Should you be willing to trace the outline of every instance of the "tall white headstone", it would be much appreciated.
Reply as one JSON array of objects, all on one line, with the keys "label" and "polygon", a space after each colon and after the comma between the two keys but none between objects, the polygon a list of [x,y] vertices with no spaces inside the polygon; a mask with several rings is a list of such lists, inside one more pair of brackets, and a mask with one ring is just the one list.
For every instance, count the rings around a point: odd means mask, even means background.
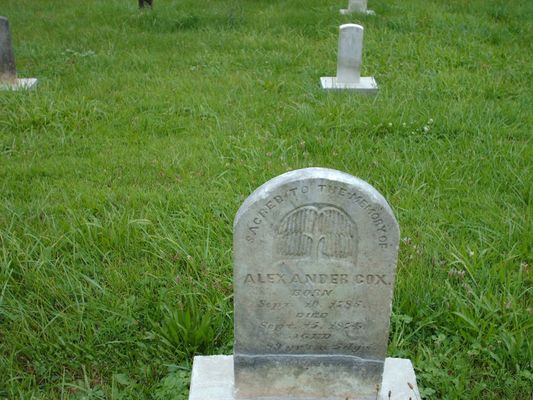
[{"label": "tall white headstone", "polygon": [[346,15],[354,13],[360,13],[364,14],[373,15],[375,14],[373,10],[368,10],[367,5],[368,0],[349,0],[348,8],[346,9],[341,9],[340,12],[341,14]]},{"label": "tall white headstone", "polygon": [[15,59],[13,51],[8,19],[6,17],[0,16],[0,90],[10,90],[29,89],[35,86],[38,80],[33,78],[27,79],[18,79],[17,77]]},{"label": "tall white headstone", "polygon": [[376,93],[378,89],[377,83],[373,77],[361,77],[360,75],[362,60],[364,27],[356,24],[345,24],[340,26],[337,66],[337,76],[333,77],[321,77],[321,85],[323,89],[336,90],[350,90],[368,93]]},{"label": "tall white headstone", "polygon": [[234,222],[234,273],[235,341],[234,356],[195,357],[193,367],[190,400],[271,400],[399,400],[419,398],[414,372],[410,360],[386,358],[389,324],[400,230],[393,213],[383,196],[367,183],[346,173],[324,168],[307,168],[286,173],[271,180],[260,187],[242,203]]}]

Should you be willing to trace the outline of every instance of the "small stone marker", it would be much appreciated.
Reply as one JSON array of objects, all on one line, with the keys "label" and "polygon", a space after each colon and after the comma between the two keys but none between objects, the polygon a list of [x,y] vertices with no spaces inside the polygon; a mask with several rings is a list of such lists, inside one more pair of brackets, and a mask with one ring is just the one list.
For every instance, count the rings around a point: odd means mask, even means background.
[{"label": "small stone marker", "polygon": [[153,7],[153,0],[138,0],[139,8],[144,8],[146,4],[147,5],[151,8]]},{"label": "small stone marker", "polygon": [[195,357],[189,400],[275,399],[280,400],[379,400],[419,398],[415,375],[410,360],[386,358],[390,315],[399,239],[398,225],[391,209],[384,198],[369,184],[348,174],[325,168],[307,168],[286,173],[271,180],[260,187],[241,205],[234,222],[234,271],[235,343],[234,356]]},{"label": "small stone marker", "polygon": [[9,28],[9,24],[7,18],[0,16],[0,81],[5,82],[16,82],[16,70],[15,59],[12,47],[11,41],[11,37]]},{"label": "small stone marker", "polygon": [[369,10],[367,7],[368,0],[349,0],[348,8],[346,9],[341,9],[340,12],[342,15],[346,15],[354,13],[361,13],[371,15],[375,15],[375,12],[373,10]]},{"label": "small stone marker", "polygon": [[364,27],[354,24],[345,24],[340,26],[339,44],[338,48],[337,77],[321,77],[321,85],[323,89],[342,90],[352,90],[372,94],[377,93],[378,87],[374,77],[361,77],[360,73],[362,61],[363,38]]},{"label": "small stone marker", "polygon": [[8,90],[31,89],[36,85],[37,79],[33,78],[27,79],[17,79],[15,59],[13,51],[8,19],[6,17],[0,16],[0,90],[8,89]]}]

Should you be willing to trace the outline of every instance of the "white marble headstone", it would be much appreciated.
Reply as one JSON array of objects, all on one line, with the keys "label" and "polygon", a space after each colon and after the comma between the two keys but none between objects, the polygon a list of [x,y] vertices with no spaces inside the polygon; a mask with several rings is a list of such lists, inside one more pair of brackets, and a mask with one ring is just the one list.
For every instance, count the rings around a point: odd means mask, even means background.
[{"label": "white marble headstone", "polygon": [[343,90],[351,90],[368,93],[376,93],[378,89],[377,83],[373,77],[361,77],[360,74],[362,61],[364,28],[356,24],[345,24],[340,26],[337,63],[337,77],[321,77],[321,85],[323,89]]}]

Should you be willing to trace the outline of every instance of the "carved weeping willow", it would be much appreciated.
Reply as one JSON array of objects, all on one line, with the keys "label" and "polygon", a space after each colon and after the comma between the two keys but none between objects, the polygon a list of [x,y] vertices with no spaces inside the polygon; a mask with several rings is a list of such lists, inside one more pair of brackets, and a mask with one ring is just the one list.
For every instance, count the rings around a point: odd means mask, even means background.
[{"label": "carved weeping willow", "polygon": [[335,207],[329,206],[320,207],[311,205],[298,208],[284,217],[277,231],[277,248],[281,256],[286,256],[318,259],[319,258],[331,258],[342,259],[352,257],[356,250],[356,243],[357,237],[355,224],[345,212]]}]

